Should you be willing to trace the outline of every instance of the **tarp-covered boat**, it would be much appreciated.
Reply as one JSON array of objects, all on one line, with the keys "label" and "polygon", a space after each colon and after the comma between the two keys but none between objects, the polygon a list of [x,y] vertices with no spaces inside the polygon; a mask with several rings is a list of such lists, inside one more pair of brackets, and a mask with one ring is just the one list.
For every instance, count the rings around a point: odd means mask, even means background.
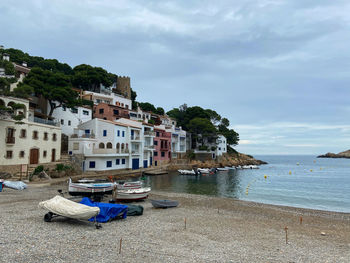
[{"label": "tarp-covered boat", "polygon": [[[104,223],[120,217],[124,220],[127,216],[128,206],[119,204],[102,203],[98,202],[94,202],[89,199],[90,198],[84,197],[80,203],[86,205],[90,207],[98,207],[100,210],[99,214],[96,217],[96,221],[100,223]],[[90,218],[89,221],[95,221],[95,218]]]},{"label": "tarp-covered boat", "polygon": [[45,209],[54,214],[70,218],[85,220],[87,220],[94,217],[98,215],[100,211],[100,208],[96,207],[92,207],[82,204],[80,204],[57,195],[53,198],[39,203],[39,207]]}]

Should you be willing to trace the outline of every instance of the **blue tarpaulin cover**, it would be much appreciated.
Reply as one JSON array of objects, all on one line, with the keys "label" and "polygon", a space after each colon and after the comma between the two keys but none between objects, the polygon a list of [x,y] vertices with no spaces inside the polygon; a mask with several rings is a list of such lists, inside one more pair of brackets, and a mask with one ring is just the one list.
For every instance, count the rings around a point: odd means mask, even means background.
[{"label": "blue tarpaulin cover", "polygon": [[[124,220],[127,216],[127,212],[128,208],[126,205],[116,204],[104,203],[96,202],[92,202],[88,197],[84,197],[80,203],[88,206],[95,207],[99,207],[101,212],[97,215],[96,220],[98,222],[104,223],[109,221],[115,218],[119,215],[121,215]],[[88,220],[90,221],[94,221],[95,219],[96,218],[92,218]]]}]

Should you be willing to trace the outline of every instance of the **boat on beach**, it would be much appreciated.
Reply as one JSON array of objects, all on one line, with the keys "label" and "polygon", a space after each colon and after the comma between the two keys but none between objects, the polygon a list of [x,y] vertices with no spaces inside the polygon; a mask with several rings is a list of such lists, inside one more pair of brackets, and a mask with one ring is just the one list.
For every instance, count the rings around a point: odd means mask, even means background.
[{"label": "boat on beach", "polygon": [[117,193],[116,200],[129,201],[142,200],[147,198],[151,190],[151,188],[149,187],[141,187],[143,188],[133,189],[129,189],[117,190]]},{"label": "boat on beach", "polygon": [[178,201],[174,200],[150,200],[154,208],[168,208],[177,207],[179,203]]},{"label": "boat on beach", "polygon": [[107,195],[112,194],[114,186],[114,183],[110,182],[101,183],[91,182],[79,182],[73,183],[71,178],[69,178],[69,182],[68,191],[70,195],[75,196],[83,196],[88,197],[96,195]]},{"label": "boat on beach", "polygon": [[142,188],[142,183],[143,185],[142,181],[126,181],[128,182],[123,181],[119,181],[114,183],[117,187],[117,190],[122,190],[133,189],[137,189]]}]

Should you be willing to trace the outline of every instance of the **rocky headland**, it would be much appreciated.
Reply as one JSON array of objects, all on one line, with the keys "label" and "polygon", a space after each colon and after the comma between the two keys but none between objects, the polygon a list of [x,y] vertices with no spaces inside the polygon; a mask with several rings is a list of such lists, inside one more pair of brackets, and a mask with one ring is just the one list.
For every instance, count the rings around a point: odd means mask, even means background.
[{"label": "rocky headland", "polygon": [[334,153],[330,153],[330,152],[323,155],[320,155],[316,157],[319,158],[350,158],[350,150],[346,150],[348,151],[344,151],[337,154]]}]

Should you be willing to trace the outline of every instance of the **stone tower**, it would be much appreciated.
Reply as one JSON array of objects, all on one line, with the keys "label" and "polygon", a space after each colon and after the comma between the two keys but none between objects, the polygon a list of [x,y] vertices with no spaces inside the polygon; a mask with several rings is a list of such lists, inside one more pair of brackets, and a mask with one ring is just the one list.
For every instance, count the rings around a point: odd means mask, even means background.
[{"label": "stone tower", "polygon": [[112,91],[123,96],[126,98],[131,99],[131,92],[130,77],[124,76],[118,76],[117,79],[116,88]]}]

